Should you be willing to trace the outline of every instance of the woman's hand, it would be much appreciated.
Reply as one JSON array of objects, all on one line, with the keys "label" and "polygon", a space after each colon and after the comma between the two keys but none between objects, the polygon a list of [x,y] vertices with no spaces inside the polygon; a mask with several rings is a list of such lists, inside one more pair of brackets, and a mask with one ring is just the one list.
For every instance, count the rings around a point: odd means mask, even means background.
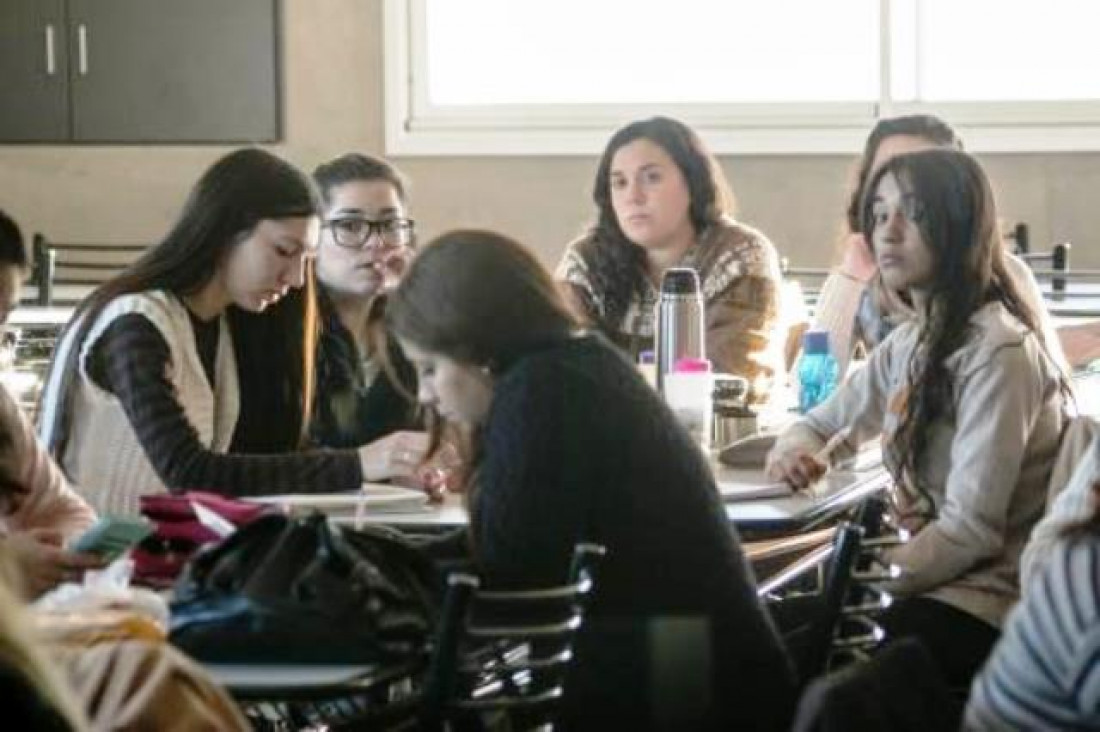
[{"label": "woman's hand", "polygon": [[844,255],[840,267],[841,272],[862,282],[869,282],[876,273],[876,264],[870,250],[862,236],[858,235],[852,235],[845,244]]},{"label": "woman's hand", "polygon": [[107,562],[96,555],[71,553],[63,548],[63,538],[60,532],[52,529],[32,529],[11,534],[5,539],[5,544],[21,572],[26,591],[31,598],[37,597],[64,581],[80,581],[87,569],[101,569]]},{"label": "woman's hand", "polygon": [[387,249],[381,253],[372,265],[382,280],[381,292],[390,292],[397,287],[409,264],[413,252],[408,246],[398,246]]},{"label": "woman's hand", "polygon": [[425,461],[430,444],[430,437],[426,432],[400,431],[381,438],[358,449],[362,474],[365,481],[378,481],[392,479],[413,478]]},{"label": "woman's hand", "polygon": [[807,449],[803,448],[794,448],[778,453],[773,452],[767,459],[766,473],[770,480],[786,482],[798,490],[807,488],[823,476],[828,466]]}]

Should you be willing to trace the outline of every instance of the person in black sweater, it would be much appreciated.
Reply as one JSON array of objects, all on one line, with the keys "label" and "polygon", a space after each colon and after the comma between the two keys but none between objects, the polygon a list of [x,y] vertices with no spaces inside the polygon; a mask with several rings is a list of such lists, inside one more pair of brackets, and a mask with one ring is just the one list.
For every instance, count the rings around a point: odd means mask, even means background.
[{"label": "person in black sweater", "polygon": [[[358,447],[397,431],[422,429],[413,401],[408,395],[415,393],[415,375],[398,348],[391,348],[381,356],[369,339],[370,306],[376,294],[395,286],[412,255],[415,237],[414,221],[407,217],[406,181],[399,171],[385,160],[351,152],[318,166],[312,174],[321,194],[324,218],[317,257],[318,296],[320,329],[317,354],[317,393],[310,429],[310,440],[317,445],[336,448]],[[389,372],[396,374],[399,385],[387,377]],[[381,368],[387,359],[392,369]]]},{"label": "person in black sweater", "polygon": [[472,557],[488,585],[513,588],[554,584],[564,580],[575,543],[595,542],[606,547],[566,688],[566,728],[784,729],[793,705],[793,674],[776,634],[757,599],[752,575],[723,509],[706,458],[633,366],[601,336],[584,333],[544,267],[521,245],[489,231],[458,231],[444,234],[424,248],[386,304],[386,322],[417,371],[420,403],[474,435],[467,483]]}]

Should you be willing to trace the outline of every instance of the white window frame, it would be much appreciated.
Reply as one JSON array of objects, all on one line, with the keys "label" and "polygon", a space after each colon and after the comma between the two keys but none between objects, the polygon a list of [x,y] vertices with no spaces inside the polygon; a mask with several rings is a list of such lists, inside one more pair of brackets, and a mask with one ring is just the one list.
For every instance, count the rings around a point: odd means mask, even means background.
[{"label": "white window frame", "polygon": [[694,126],[717,154],[765,155],[854,154],[861,149],[868,130],[878,118],[926,111],[943,117],[959,130],[971,151],[994,153],[1100,151],[1100,100],[1072,102],[1027,102],[901,103],[890,100],[889,33],[891,0],[881,0],[881,66],[880,100],[876,103],[517,105],[433,106],[428,99],[425,0],[383,0],[385,153],[396,156],[599,155],[611,131],[630,121],[660,113],[676,117]]}]

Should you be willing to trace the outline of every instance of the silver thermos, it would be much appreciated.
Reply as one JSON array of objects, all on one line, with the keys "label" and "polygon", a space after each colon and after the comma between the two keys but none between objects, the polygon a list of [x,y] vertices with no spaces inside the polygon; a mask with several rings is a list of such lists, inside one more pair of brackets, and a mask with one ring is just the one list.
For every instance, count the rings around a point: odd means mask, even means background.
[{"label": "silver thermos", "polygon": [[657,309],[657,388],[663,394],[664,376],[671,372],[679,358],[705,359],[704,303],[697,272],[691,268],[670,268],[664,273]]}]

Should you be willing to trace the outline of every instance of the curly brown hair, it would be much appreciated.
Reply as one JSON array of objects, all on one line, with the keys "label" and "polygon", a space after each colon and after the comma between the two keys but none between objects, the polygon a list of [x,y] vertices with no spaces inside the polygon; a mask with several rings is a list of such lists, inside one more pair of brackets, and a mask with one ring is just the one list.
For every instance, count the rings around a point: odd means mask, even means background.
[{"label": "curly brown hair", "polygon": [[604,294],[606,309],[598,325],[606,331],[613,332],[628,308],[633,297],[645,291],[645,251],[623,233],[612,205],[610,180],[613,158],[619,149],[639,139],[648,140],[663,149],[672,159],[685,179],[689,194],[689,219],[697,236],[732,212],[735,203],[729,185],[720,167],[696,133],[685,124],[672,118],[658,116],[633,122],[615,132],[607,144],[598,164],[592,195],[597,208],[597,218],[588,236],[578,248],[578,253],[585,261],[591,274],[593,287]]}]

